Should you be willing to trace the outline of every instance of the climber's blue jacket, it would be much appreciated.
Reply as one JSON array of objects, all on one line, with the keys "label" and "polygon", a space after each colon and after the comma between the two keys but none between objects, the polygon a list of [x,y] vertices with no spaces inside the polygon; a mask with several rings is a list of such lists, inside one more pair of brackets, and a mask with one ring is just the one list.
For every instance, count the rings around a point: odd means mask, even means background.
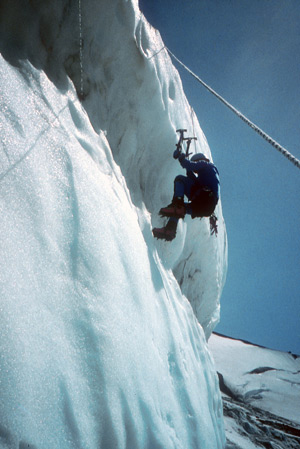
[{"label": "climber's blue jacket", "polygon": [[209,189],[213,192],[217,199],[219,199],[220,193],[220,183],[219,174],[218,170],[214,164],[208,161],[202,160],[195,162],[186,159],[185,154],[180,154],[179,161],[182,167],[187,170],[187,176],[201,186],[210,188]]}]

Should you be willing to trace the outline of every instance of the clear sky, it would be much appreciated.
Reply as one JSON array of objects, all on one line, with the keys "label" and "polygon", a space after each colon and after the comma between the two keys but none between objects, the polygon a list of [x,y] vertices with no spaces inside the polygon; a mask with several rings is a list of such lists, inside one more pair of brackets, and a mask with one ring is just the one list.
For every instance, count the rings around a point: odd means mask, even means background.
[{"label": "clear sky", "polygon": [[[191,76],[175,63],[180,73],[186,95],[197,116],[211,149],[214,161],[220,170],[222,203],[229,241],[229,264],[227,281],[221,300],[221,321],[215,331],[231,336],[269,347],[300,354],[300,170],[279,153],[221,103]],[[140,8],[150,23],[159,30],[164,42],[173,53],[211,87],[300,160],[300,0],[140,0]],[[173,142],[170,142],[170,159],[173,151]]]}]

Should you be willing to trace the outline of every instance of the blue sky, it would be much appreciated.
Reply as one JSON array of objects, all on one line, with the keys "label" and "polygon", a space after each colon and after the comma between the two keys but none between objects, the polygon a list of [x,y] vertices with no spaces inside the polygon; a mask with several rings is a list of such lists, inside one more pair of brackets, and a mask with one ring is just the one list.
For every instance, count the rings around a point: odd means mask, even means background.
[{"label": "blue sky", "polygon": [[[194,109],[210,146],[214,160],[220,171],[222,202],[229,240],[229,265],[227,281],[221,300],[221,321],[216,330],[227,335],[276,349],[300,353],[300,211],[299,207],[300,171],[230,111],[192,77],[175,63],[180,73],[187,98]],[[300,160],[300,0],[140,0],[140,7],[150,23],[159,30],[165,43],[176,56],[216,91]],[[172,145],[170,141],[170,158]]]}]

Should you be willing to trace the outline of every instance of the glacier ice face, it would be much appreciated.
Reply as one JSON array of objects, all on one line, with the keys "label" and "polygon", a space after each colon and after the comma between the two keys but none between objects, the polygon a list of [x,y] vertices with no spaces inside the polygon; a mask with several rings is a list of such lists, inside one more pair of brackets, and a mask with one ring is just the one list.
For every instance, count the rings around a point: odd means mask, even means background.
[{"label": "glacier ice face", "polygon": [[[170,168],[169,142],[174,140],[177,121],[189,125],[190,112],[177,74],[166,55],[149,60],[150,45],[161,45],[161,39],[140,14],[136,2],[120,1],[83,1],[82,15],[85,63],[85,103],[80,104],[65,69],[77,87],[78,43],[76,31],[77,11],[62,0],[52,4],[35,0],[20,6],[17,1],[6,4],[1,23],[0,89],[1,115],[0,177],[1,247],[0,383],[2,399],[0,403],[0,440],[3,447],[68,448],[189,448],[214,449],[224,447],[222,411],[217,379],[206,343],[204,333],[173,275],[173,270],[208,334],[218,318],[218,303],[226,265],[224,250],[226,240],[220,207],[220,239],[210,239],[207,223],[182,225],[179,238],[173,245],[156,248],[151,232],[150,212],[155,212],[170,193],[170,183],[178,168],[175,164]],[[196,252],[201,249],[201,260],[193,253],[191,239],[197,235]],[[201,143],[209,151],[196,119],[195,124]],[[190,272],[195,266],[201,266],[196,274]],[[194,275],[195,282],[187,282]]]},{"label": "glacier ice face", "polygon": [[[104,10],[110,13],[109,29],[107,25],[108,20],[105,15],[100,18],[101,33],[104,29],[107,41],[93,40],[93,54],[96,60],[101,61],[101,73],[97,73],[97,79],[89,79],[89,86],[94,86],[85,103],[86,107],[95,129],[105,129],[116,161],[120,166],[125,177],[135,205],[141,208],[143,204],[152,214],[152,226],[162,226],[162,220],[157,217],[159,209],[170,202],[173,194],[173,180],[182,170],[177,161],[172,160],[172,154],[177,140],[176,129],[183,127],[198,137],[196,150],[210,155],[210,150],[197,120],[184,94],[180,78],[166,51],[160,51],[164,45],[158,32],[154,30],[141,14],[135,16],[136,20],[131,23],[131,33],[119,24],[118,14],[113,14],[111,2]],[[183,292],[188,298],[199,321],[208,337],[219,320],[219,301],[226,277],[227,251],[226,233],[220,204],[217,211],[220,225],[218,239],[210,238],[208,220],[192,220],[188,217],[179,227],[178,238],[172,243],[158,244],[159,253],[165,265],[173,270]],[[101,105],[95,110],[94,94],[101,89]],[[86,72],[92,73],[87,62]]]},{"label": "glacier ice face", "polygon": [[1,277],[1,438],[5,443],[23,441],[42,448],[145,447],[222,447],[222,429],[221,408],[216,379],[201,327],[197,323],[187,301],[183,298],[176,282],[164,270],[152,244],[147,245],[139,226],[138,217],[119,169],[113,161],[107,140],[103,134],[96,135],[72,88],[63,95],[40,73],[27,63],[23,63],[23,74],[29,84],[23,82],[18,71],[9,66],[1,59],[1,70],[4,92],[15,92],[6,97],[1,110],[5,112],[1,178],[1,232],[2,240]]},{"label": "glacier ice face", "polygon": [[[109,0],[88,0],[81,3],[81,34],[79,30],[79,2],[70,3],[65,0],[57,0],[54,8],[51,3],[38,0],[22,3],[15,0],[2,6],[2,17],[6,17],[1,29],[0,49],[11,64],[17,66],[20,57],[29,59],[36,68],[42,68],[50,79],[62,90],[67,89],[69,75],[79,94],[83,86],[84,107],[96,132],[105,131],[114,159],[121,168],[135,205],[141,210],[147,209],[150,213],[153,226],[162,226],[162,221],[157,215],[160,208],[169,203],[173,193],[173,181],[176,175],[183,172],[178,162],[171,158],[177,140],[176,129],[183,127],[198,138],[195,150],[210,154],[210,150],[197,119],[185,97],[179,75],[165,50],[160,51],[164,45],[159,33],[147,21],[139,10],[137,1]],[[219,319],[219,301],[226,277],[227,255],[226,232],[220,203],[216,209],[219,220],[219,238],[210,238],[208,220],[191,220],[189,216],[179,225],[177,241],[157,245],[160,256],[166,266],[172,270],[184,293],[192,304],[194,311],[208,338]],[[83,76],[80,80],[80,36],[82,36],[82,56]]]}]

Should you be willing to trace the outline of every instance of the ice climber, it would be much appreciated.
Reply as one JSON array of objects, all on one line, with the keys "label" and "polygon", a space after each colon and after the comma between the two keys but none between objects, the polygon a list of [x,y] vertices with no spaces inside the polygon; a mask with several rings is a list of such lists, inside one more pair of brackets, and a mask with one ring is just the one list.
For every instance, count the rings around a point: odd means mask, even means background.
[{"label": "ice climber", "polygon": [[[168,241],[173,240],[176,236],[177,223],[179,219],[183,219],[187,213],[193,218],[198,217],[210,217],[211,234],[217,234],[217,220],[214,211],[219,199],[220,189],[219,173],[215,165],[202,153],[198,153],[192,156],[190,161],[185,154],[181,151],[181,148],[177,148],[173,155],[174,159],[178,159],[182,167],[187,171],[186,176],[178,175],[174,181],[174,195],[171,204],[161,209],[159,214],[163,217],[169,217],[167,224],[161,228],[154,228],[153,233],[154,237]],[[188,198],[188,202],[184,202],[184,196]]]}]

